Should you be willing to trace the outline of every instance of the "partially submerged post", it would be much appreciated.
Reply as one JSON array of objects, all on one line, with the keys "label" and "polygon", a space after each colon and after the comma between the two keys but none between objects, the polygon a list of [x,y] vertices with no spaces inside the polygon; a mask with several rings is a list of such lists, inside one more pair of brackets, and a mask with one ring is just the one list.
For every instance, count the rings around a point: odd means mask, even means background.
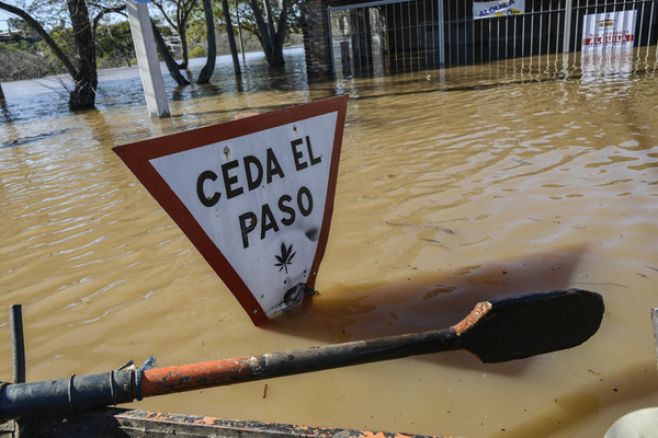
[{"label": "partially submerged post", "polygon": [[22,306],[18,304],[10,305],[9,317],[10,321],[13,371],[13,383],[21,383],[25,382],[26,373],[24,339],[22,317]]},{"label": "partially submerged post", "polygon": [[164,83],[161,72],[152,28],[148,10],[148,0],[127,0],[126,4],[133,41],[148,110],[152,114],[162,118],[170,115],[169,105],[165,94]]},{"label": "partially submerged post", "polygon": [[651,320],[653,323],[653,333],[656,338],[656,366],[658,366],[658,307],[654,307],[651,311]]},{"label": "partially submerged post", "polygon": [[563,46],[563,71],[568,75],[569,65],[569,56],[571,44],[571,36],[573,0],[565,0],[565,6]]}]

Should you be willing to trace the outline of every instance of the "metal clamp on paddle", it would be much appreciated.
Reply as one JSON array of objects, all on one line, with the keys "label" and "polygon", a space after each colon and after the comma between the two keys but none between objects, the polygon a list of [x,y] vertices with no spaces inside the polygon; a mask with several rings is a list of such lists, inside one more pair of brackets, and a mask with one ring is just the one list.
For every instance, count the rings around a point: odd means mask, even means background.
[{"label": "metal clamp on paddle", "polygon": [[135,398],[139,401],[143,399],[142,395],[141,384],[143,376],[144,371],[148,370],[154,366],[156,360],[154,356],[151,355],[146,359],[141,367],[135,369]]}]

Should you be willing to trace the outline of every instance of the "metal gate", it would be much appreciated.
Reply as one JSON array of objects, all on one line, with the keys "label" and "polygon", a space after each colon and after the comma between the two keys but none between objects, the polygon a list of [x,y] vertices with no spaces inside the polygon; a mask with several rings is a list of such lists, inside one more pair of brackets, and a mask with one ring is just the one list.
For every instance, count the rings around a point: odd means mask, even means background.
[{"label": "metal gate", "polygon": [[442,6],[441,0],[384,0],[379,1],[341,6],[330,6],[328,10],[331,32],[330,43],[334,73],[340,77],[391,74],[423,70],[437,67],[445,63],[444,50]]},{"label": "metal gate", "polygon": [[[658,38],[658,0],[504,0],[484,2],[471,0],[385,0],[372,2],[329,6],[330,41],[334,74],[339,78],[393,74],[419,71],[445,66],[467,65],[490,62],[510,58],[544,56],[548,58],[562,54],[581,51],[586,37],[585,21],[595,14],[606,14],[613,18],[630,19],[626,11],[633,11],[635,26],[630,42],[635,47],[654,45]],[[515,4],[517,9],[509,9],[498,16],[474,17],[474,11],[492,3]]]}]

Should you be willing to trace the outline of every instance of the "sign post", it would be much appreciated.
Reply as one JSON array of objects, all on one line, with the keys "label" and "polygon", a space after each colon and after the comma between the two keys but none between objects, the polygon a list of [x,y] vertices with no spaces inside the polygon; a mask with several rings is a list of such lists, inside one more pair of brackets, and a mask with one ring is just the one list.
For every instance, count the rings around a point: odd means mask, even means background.
[{"label": "sign post", "polygon": [[255,324],[260,324],[302,301],[306,292],[313,290],[329,232],[347,102],[347,95],[325,100],[142,142],[118,147],[113,149],[184,232],[240,302]]},{"label": "sign post", "polygon": [[152,26],[148,10],[148,4],[150,0],[126,0],[126,6],[141,80],[149,113],[161,117],[166,117],[170,115],[170,111],[166,95],[154,38]]}]

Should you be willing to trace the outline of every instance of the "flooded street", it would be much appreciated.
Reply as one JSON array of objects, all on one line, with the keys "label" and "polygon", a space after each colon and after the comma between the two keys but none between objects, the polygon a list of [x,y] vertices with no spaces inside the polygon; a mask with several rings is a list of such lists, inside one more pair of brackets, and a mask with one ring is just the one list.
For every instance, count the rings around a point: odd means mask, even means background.
[{"label": "flooded street", "polygon": [[[162,366],[260,353],[448,326],[462,318],[476,302],[496,296],[571,287],[595,290],[603,295],[607,309],[600,331],[581,347],[513,362],[485,366],[467,352],[452,352],[149,399],[132,405],[141,409],[302,424],[478,437],[599,436],[620,416],[635,409],[658,405],[656,350],[649,309],[658,305],[658,81],[656,47],[636,52],[624,73],[581,71],[579,60],[563,72],[553,59],[517,60],[392,77],[306,84],[302,49],[288,51],[287,75],[269,72],[254,54],[241,81],[236,83],[226,58],[222,58],[212,88],[195,86],[178,91],[167,81],[173,117],[162,120],[148,118],[135,70],[121,69],[101,74],[98,111],[69,114],[60,86],[51,80],[52,92],[31,82],[2,84],[8,102],[0,108],[0,355],[0,380],[10,380],[11,368],[6,309],[11,303],[23,303],[29,381],[108,371],[132,359],[139,363],[152,353]],[[114,146],[228,120],[245,111],[266,111],[344,93],[350,94],[331,233],[316,287],[320,294],[307,309],[286,315],[267,328],[255,328],[236,300],[179,229],[111,150]]]}]

